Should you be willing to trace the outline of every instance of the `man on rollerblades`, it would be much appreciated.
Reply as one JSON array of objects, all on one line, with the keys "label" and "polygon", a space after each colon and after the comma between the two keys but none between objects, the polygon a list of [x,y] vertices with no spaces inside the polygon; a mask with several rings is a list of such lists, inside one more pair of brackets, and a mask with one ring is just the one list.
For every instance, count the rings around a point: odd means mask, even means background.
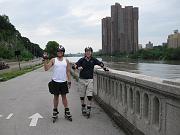
[{"label": "man on rollerblades", "polygon": [[[96,59],[97,58],[92,57],[93,49],[90,47],[86,47],[85,50],[85,56],[77,61],[72,67],[74,69],[79,69],[80,71],[79,82],[78,86],[80,94],[80,97],[82,109],[82,114],[88,118],[90,117],[91,107],[92,98],[93,94],[93,78],[94,66],[97,65],[103,68],[105,72],[106,71],[110,71],[106,68],[105,68],[103,63]],[[86,107],[85,98],[87,95],[87,109]]]},{"label": "man on rollerblades", "polygon": [[59,111],[58,113],[59,96],[60,94],[62,98],[62,102],[64,106],[65,114],[65,118],[70,119],[68,120],[72,121],[72,117],[69,110],[68,106],[68,102],[67,99],[66,94],[69,93],[69,89],[71,85],[70,70],[70,65],[68,60],[64,58],[65,49],[64,47],[60,45],[57,49],[57,57],[53,58],[48,62],[46,53],[43,57],[44,59],[44,67],[45,71],[47,71],[52,67],[53,67],[53,71],[52,80],[48,83],[50,93],[54,95],[53,102],[54,106],[53,113],[53,122],[55,122],[55,121],[58,117]]}]

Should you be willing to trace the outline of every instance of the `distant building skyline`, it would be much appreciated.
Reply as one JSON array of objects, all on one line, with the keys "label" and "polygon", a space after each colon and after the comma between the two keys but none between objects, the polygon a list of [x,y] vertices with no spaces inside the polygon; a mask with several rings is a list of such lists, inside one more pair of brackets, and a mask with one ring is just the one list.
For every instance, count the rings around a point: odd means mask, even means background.
[{"label": "distant building skyline", "polygon": [[167,44],[169,48],[175,48],[180,47],[180,34],[177,29],[176,31],[175,29],[174,34],[169,35],[167,40]]},{"label": "distant building skyline", "polygon": [[107,17],[102,19],[102,52],[106,54],[123,53],[135,53],[138,49],[138,26],[139,12],[137,7],[129,6],[125,6],[125,8],[122,7],[119,3],[115,3],[115,5],[112,5],[111,8],[111,17]]},{"label": "distant building skyline", "polygon": [[138,44],[138,50],[143,49],[142,44]]},{"label": "distant building skyline", "polygon": [[152,49],[153,48],[153,44],[150,40],[146,45],[146,49]]}]

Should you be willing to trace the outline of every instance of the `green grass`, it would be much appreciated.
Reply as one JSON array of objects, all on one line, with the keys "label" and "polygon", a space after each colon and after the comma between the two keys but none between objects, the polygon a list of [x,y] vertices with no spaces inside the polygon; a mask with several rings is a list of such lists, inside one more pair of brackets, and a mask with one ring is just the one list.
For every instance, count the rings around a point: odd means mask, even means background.
[{"label": "green grass", "polygon": [[5,73],[1,74],[0,76],[0,80],[1,82],[6,81],[8,80],[16,77],[24,74],[30,72],[39,68],[42,67],[42,64],[38,64],[40,65],[37,65],[26,68],[19,70],[12,71]]}]

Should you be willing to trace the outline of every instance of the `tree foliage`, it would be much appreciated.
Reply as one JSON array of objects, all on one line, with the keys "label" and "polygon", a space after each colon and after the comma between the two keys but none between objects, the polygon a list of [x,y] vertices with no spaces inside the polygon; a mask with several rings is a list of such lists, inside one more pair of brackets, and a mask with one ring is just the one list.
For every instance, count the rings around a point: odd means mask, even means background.
[{"label": "tree foliage", "polygon": [[129,57],[132,57],[130,58],[139,59],[137,58],[144,59],[159,60],[180,60],[180,48],[169,48],[161,46],[157,46],[153,47],[153,49],[142,49],[137,52]]},{"label": "tree foliage", "polygon": [[45,50],[48,54],[50,58],[55,57],[57,54],[57,49],[59,45],[56,41],[49,41],[46,46]]},{"label": "tree foliage", "polygon": [[18,30],[11,24],[8,16],[4,15],[0,15],[0,58],[9,59],[15,58],[14,51],[16,50],[20,50],[21,52],[21,57],[26,59],[30,59],[34,57],[34,56],[39,57],[41,57],[43,53],[43,51],[39,46],[38,44],[35,44],[30,41],[27,37],[22,37]]},{"label": "tree foliage", "polygon": [[[178,48],[169,48],[166,46],[155,46],[151,49],[143,49],[139,50],[135,53],[134,54],[130,54],[122,53],[124,54],[118,53],[111,55],[117,57],[122,58],[126,58],[137,59],[154,60],[180,60],[180,47]],[[98,56],[108,56],[105,54],[99,54],[99,53],[98,51]]]}]

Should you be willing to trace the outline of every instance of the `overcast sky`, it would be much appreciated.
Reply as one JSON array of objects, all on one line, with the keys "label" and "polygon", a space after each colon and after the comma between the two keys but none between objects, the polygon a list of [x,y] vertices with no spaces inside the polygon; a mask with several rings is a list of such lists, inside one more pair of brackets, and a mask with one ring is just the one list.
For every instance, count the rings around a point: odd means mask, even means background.
[{"label": "overcast sky", "polygon": [[94,49],[96,51],[102,48],[101,33],[101,19],[107,16],[110,16],[110,7],[117,2],[123,6],[134,6],[139,7],[139,43],[144,44],[151,40],[155,45],[160,44],[163,42],[166,42],[168,34],[170,34],[176,29],[180,29],[180,7],[179,9],[180,1],[178,0],[0,0],[0,14],[6,14],[10,19],[11,23],[15,25],[16,29],[19,30],[22,35],[28,37],[32,42],[37,43],[44,49],[47,42],[53,40],[65,46],[67,53],[72,53],[83,52],[85,46],[92,46]]}]

